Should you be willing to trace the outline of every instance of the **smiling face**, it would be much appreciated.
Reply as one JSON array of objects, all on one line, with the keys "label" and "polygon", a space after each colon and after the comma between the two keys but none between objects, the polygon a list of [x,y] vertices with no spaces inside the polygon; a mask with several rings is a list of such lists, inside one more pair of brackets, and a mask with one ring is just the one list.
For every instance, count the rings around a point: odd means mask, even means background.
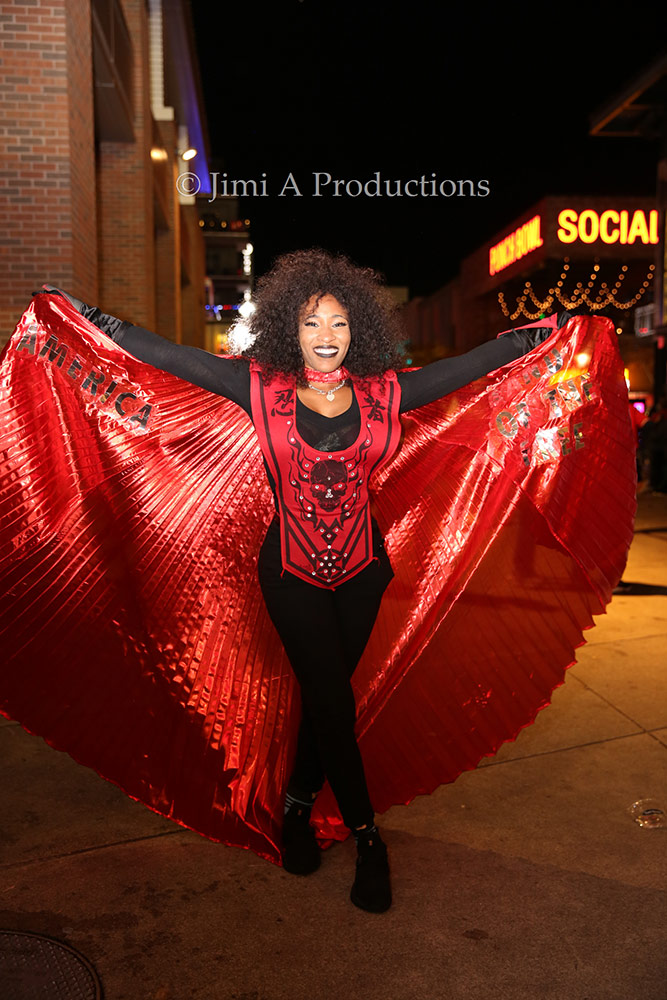
[{"label": "smiling face", "polygon": [[316,371],[324,373],[333,372],[342,365],[349,348],[351,338],[347,311],[333,295],[327,294],[318,299],[314,296],[304,305],[299,322],[299,341],[305,364]]}]

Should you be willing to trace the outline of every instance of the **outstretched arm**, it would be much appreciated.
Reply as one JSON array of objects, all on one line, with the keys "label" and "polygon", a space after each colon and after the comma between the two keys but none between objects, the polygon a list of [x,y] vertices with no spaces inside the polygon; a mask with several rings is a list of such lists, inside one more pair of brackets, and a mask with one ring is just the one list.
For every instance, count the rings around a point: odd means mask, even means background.
[{"label": "outstretched arm", "polygon": [[[511,331],[492,341],[485,343],[461,356],[439,360],[414,371],[398,373],[398,380],[401,387],[401,401],[400,412],[403,413],[441,398],[471,382],[519,358],[548,338],[555,330],[556,326],[529,327]],[[566,321],[570,315],[562,314]],[[559,315],[559,327],[563,324]]]},{"label": "outstretched arm", "polygon": [[47,285],[46,292],[54,294],[60,294],[69,299],[79,312],[134,357],[159,369],[170,373],[190,383],[229,399],[250,413],[250,380],[248,363],[243,360],[236,361],[216,356],[206,351],[186,345],[177,345],[154,333],[104,313],[96,307],[88,306],[69,294]]}]

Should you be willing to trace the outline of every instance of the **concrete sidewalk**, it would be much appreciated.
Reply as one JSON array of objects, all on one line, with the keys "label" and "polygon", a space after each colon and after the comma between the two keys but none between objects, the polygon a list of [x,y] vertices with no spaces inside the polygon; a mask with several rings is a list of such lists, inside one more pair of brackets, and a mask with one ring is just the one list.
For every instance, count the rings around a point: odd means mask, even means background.
[{"label": "concrete sidewalk", "polygon": [[667,810],[667,497],[641,496],[633,547],[624,579],[633,585],[629,593],[617,596],[588,639],[549,708],[511,744],[454,783],[379,818],[393,858],[394,907],[385,915],[364,914],[348,902],[355,848],[348,842],[325,853],[319,873],[299,880],[248,852],[216,845],[161,818],[15,724],[0,721],[1,795],[0,928],[43,933],[69,943],[92,961],[103,981],[106,1000],[329,1000],[407,1000],[439,998],[487,1000],[667,1000],[667,829],[645,829],[633,822],[627,810],[637,799],[654,798]]}]

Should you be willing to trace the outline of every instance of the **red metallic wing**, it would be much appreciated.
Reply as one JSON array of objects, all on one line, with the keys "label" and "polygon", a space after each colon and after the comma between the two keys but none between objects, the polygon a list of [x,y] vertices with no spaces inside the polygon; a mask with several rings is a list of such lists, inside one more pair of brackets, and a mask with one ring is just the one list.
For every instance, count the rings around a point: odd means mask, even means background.
[{"label": "red metallic wing", "polygon": [[[252,425],[240,407],[131,358],[60,299],[42,294],[27,309],[3,357],[0,388],[0,572],[4,661],[0,678],[1,710],[153,809],[208,836],[278,861],[280,818],[298,719],[298,696],[288,663],[264,608],[256,577],[256,558],[273,507]],[[405,416],[405,437],[398,457],[376,478],[377,509],[396,574],[356,677],[362,747],[374,803],[380,811],[450,781],[530,723],[563,678],[593,614],[602,612],[624,567],[634,515],[634,449],[620,362],[609,321],[577,318],[526,357],[453,395]],[[334,802],[326,791],[317,802],[315,818],[323,839],[345,835]]]}]

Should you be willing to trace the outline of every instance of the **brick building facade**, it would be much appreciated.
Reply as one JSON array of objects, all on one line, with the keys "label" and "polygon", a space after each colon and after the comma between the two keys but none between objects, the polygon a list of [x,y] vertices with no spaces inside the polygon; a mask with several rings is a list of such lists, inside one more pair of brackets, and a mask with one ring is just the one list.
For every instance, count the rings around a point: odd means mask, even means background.
[{"label": "brick building facade", "polygon": [[[7,340],[34,290],[47,281],[132,322],[154,329],[177,342],[204,345],[204,245],[194,198],[180,195],[175,182],[180,171],[193,169],[203,177],[208,173],[206,129],[189,14],[186,3],[160,0],[23,0],[0,5],[0,134],[4,146],[0,176],[0,199],[5,224],[0,239],[0,346]],[[192,167],[184,165],[180,158],[185,134],[199,151]]]}]

